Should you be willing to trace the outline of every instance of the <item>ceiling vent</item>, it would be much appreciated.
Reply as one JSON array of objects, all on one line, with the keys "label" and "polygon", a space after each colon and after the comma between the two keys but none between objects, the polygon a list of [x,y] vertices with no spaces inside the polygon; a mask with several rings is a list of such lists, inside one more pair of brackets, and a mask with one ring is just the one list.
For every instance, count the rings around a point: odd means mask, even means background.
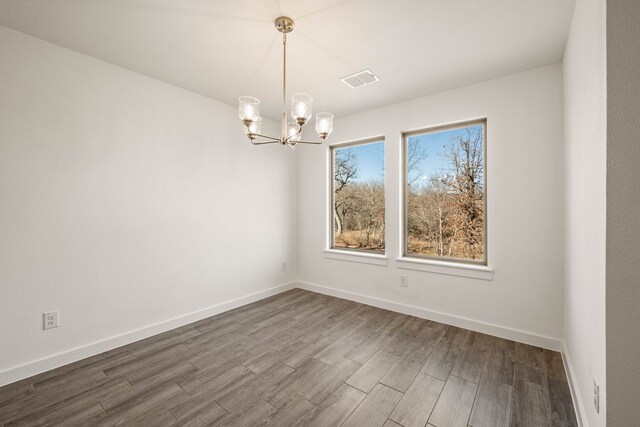
[{"label": "ceiling vent", "polygon": [[373,72],[368,69],[342,78],[340,79],[347,85],[352,88],[356,88],[360,87],[376,82],[380,80]]}]

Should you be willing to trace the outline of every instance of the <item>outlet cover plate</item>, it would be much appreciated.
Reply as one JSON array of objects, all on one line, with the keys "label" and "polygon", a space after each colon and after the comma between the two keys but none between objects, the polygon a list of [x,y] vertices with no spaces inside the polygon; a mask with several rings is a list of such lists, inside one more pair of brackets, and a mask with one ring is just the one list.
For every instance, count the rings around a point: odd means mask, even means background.
[{"label": "outlet cover plate", "polygon": [[57,328],[59,325],[59,312],[60,311],[56,310],[55,311],[45,312],[43,317],[44,319],[44,328],[45,330],[53,328]]}]

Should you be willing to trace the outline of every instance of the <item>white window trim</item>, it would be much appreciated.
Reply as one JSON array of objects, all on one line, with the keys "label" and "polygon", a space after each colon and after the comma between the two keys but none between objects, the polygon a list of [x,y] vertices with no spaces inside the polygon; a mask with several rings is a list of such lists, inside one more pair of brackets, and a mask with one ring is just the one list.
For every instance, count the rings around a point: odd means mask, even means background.
[{"label": "white window trim", "polygon": [[329,259],[352,262],[375,265],[384,266],[388,266],[388,257],[381,253],[369,253],[362,251],[355,251],[332,249],[325,249],[324,254],[325,258]]},{"label": "white window trim", "polygon": [[460,263],[449,261],[444,261],[429,259],[423,259],[412,257],[398,257],[396,260],[397,268],[402,269],[413,270],[441,274],[485,280],[489,281],[493,280],[493,269],[487,266],[481,265],[476,265],[468,263]]}]

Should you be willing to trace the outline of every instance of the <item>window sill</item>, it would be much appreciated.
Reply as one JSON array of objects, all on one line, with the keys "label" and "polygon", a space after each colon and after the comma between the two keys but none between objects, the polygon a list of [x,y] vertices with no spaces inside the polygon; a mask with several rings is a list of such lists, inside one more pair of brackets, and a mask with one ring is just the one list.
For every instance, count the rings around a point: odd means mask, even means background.
[{"label": "window sill", "polygon": [[430,272],[434,273],[487,280],[489,281],[493,279],[493,269],[486,266],[460,263],[454,262],[412,258],[408,257],[401,257],[396,259],[397,267],[401,269],[405,269]]},{"label": "window sill", "polygon": [[388,259],[386,255],[381,254],[369,253],[331,249],[324,249],[324,258],[353,262],[376,265],[383,266],[388,266]]}]

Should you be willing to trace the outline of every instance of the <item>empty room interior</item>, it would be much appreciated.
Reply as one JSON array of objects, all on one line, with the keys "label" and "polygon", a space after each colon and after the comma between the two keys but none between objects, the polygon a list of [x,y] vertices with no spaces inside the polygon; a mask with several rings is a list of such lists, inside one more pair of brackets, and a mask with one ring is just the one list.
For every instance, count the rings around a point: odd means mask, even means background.
[{"label": "empty room interior", "polygon": [[365,427],[640,426],[640,1],[631,0],[0,0],[0,426],[361,426]]}]

